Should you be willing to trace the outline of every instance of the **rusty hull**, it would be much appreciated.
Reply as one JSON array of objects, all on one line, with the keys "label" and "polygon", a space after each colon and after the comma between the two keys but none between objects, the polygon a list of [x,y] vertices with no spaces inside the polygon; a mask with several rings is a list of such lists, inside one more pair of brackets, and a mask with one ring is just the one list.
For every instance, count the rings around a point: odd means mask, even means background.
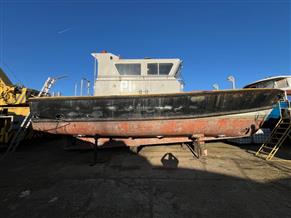
[{"label": "rusty hull", "polygon": [[232,137],[247,136],[255,132],[262,123],[265,117],[271,110],[266,110],[265,113],[261,113],[256,112],[234,115],[211,117],[206,118],[161,120],[130,121],[108,121],[104,122],[100,121],[91,121],[67,122],[63,121],[55,122],[34,122],[33,127],[35,130],[48,132],[54,134],[77,135],[92,136],[96,135],[106,137],[156,137],[191,136],[197,134],[202,134],[209,137]]}]

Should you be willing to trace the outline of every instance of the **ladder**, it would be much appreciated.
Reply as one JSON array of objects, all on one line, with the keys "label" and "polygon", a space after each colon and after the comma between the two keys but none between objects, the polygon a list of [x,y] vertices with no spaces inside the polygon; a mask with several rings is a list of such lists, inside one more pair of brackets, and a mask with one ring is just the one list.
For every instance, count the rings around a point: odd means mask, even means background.
[{"label": "ladder", "polygon": [[283,115],[279,121],[272,132],[268,139],[266,141],[259,149],[256,153],[255,155],[258,156],[262,154],[268,155],[266,156],[266,160],[271,160],[277,152],[283,143],[286,139],[288,136],[291,140],[291,120],[290,116],[288,117],[284,117]]},{"label": "ladder", "polygon": [[[6,153],[13,152],[15,151],[19,144],[24,138],[31,123],[32,116],[30,112],[29,112],[22,122],[19,129],[17,131],[14,135],[6,151]],[[44,85],[39,93],[37,97],[46,96],[47,96],[48,93],[50,89],[54,84],[56,82],[57,78],[48,77],[48,78],[44,84]]]}]

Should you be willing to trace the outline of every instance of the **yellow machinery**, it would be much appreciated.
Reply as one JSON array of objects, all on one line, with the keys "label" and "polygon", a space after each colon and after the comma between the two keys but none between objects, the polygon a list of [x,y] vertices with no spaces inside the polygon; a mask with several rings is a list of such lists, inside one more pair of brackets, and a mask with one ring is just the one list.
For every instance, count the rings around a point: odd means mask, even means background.
[{"label": "yellow machinery", "polygon": [[29,113],[29,106],[27,102],[27,98],[35,96],[38,94],[38,91],[17,86],[12,84],[12,83],[0,67],[0,144],[2,147],[7,145],[15,132],[16,132],[25,116]]}]

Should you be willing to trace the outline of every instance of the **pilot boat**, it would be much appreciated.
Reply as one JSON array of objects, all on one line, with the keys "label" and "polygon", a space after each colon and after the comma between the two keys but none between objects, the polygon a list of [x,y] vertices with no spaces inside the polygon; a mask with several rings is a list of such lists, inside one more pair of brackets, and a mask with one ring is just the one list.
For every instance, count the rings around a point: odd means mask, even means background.
[{"label": "pilot boat", "polygon": [[266,118],[278,101],[284,98],[284,91],[277,89],[249,89],[214,91],[203,91],[183,92],[183,82],[181,78],[182,61],[178,59],[123,59],[111,53],[104,52],[92,54],[98,64],[98,75],[95,80],[94,87],[94,96],[66,97],[43,97],[30,99],[30,104],[33,128],[38,131],[42,131],[54,134],[60,134],[112,140],[121,138],[126,145],[133,146],[145,143],[149,144],[188,141],[198,136],[204,136],[205,140],[247,136],[256,132],[264,122]]}]

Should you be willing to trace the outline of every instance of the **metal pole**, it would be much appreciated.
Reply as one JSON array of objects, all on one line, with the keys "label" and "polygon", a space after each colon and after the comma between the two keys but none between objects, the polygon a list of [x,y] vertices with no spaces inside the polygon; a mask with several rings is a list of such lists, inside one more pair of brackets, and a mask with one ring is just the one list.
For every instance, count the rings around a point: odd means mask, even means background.
[{"label": "metal pole", "polygon": [[95,81],[97,77],[97,60],[94,56],[94,72],[93,87],[93,93],[95,89]]},{"label": "metal pole", "polygon": [[235,89],[236,89],[235,80],[235,78],[233,78],[232,84],[232,88]]},{"label": "metal pole", "polygon": [[77,95],[77,83],[75,83],[75,93],[74,91],[76,97]]},{"label": "metal pole", "polygon": [[91,81],[87,80],[87,95],[90,96],[90,82]]},{"label": "metal pole", "polygon": [[236,89],[235,81],[235,77],[231,75],[232,76],[228,76],[227,80],[231,82],[232,84],[232,89]]},{"label": "metal pole", "polygon": [[80,96],[82,96],[83,88],[83,79],[81,79],[80,90]]},{"label": "metal pole", "polygon": [[211,86],[215,89],[213,90],[219,90],[219,85],[215,83],[216,84],[214,84]]}]

